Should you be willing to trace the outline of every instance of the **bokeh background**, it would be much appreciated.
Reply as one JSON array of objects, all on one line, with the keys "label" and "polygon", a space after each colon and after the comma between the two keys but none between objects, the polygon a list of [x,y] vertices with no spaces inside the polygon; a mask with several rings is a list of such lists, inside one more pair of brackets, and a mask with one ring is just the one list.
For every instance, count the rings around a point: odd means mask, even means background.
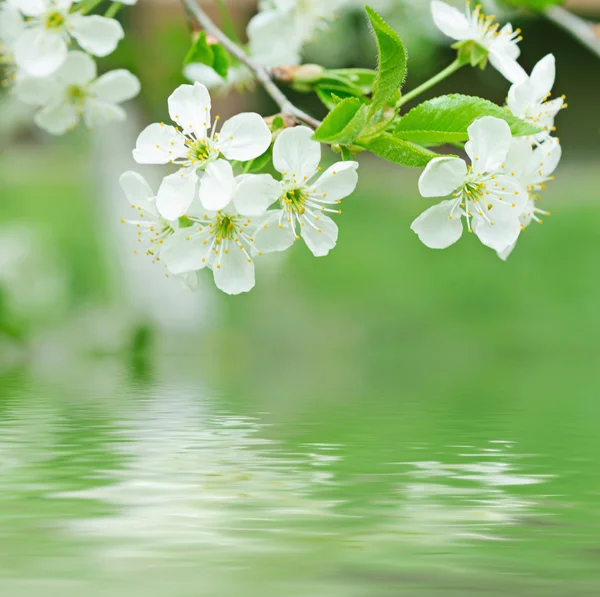
[{"label": "bokeh background", "polygon": [[[164,271],[134,253],[136,233],[119,223],[128,207],[117,182],[121,172],[134,168],[157,185],[161,171],[135,164],[130,155],[138,133],[148,123],[166,119],[166,98],[184,80],[180,69],[191,40],[185,14],[176,1],[144,0],[119,14],[128,34],[116,52],[99,63],[103,70],[126,66],[141,78],[143,90],[124,125],[54,139],[30,126],[30,114],[3,94],[0,139],[0,587],[5,595],[73,594],[174,595],[269,595],[481,595],[597,595],[600,588],[600,373],[598,369],[600,333],[600,116],[600,60],[542,16],[510,15],[523,30],[522,63],[527,70],[550,51],[557,57],[556,95],[567,94],[569,108],[557,117],[564,159],[543,199],[553,216],[526,231],[506,264],[470,236],[443,253],[426,249],[408,228],[428,203],[417,195],[418,172],[361,156],[359,189],[345,204],[338,247],[325,259],[314,259],[300,243],[285,255],[266,256],[258,266],[256,289],[234,298],[217,292],[207,271],[195,293],[164,277]],[[419,84],[452,60],[452,51],[432,27],[425,0],[388,1],[381,9],[404,39],[410,53],[407,89]],[[338,67],[375,66],[375,49],[360,9],[345,13],[307,49],[307,59]],[[509,86],[495,71],[462,70],[435,92],[464,92],[503,102]],[[225,118],[243,109],[276,112],[266,94],[260,91],[214,97],[215,112]],[[252,1],[229,1],[240,33],[257,8]],[[592,19],[600,17],[600,1],[578,0],[567,5]],[[293,95],[298,104],[317,115],[324,114],[311,96]]]}]

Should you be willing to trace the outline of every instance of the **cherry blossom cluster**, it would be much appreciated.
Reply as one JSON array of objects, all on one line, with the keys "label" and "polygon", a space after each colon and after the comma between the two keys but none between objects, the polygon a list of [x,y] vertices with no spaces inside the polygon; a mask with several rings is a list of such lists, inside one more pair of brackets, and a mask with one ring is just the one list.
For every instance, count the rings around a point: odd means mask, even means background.
[{"label": "cherry blossom cluster", "polygon": [[110,6],[105,16],[87,14],[101,2],[95,0],[3,0],[0,6],[0,43],[4,65],[9,71],[8,81],[17,99],[38,109],[33,119],[39,127],[54,135],[61,135],[74,128],[82,120],[89,129],[125,119],[125,113],[120,104],[136,96],[140,90],[139,80],[129,71],[122,69],[110,71],[98,77],[96,63],[93,57],[105,57],[115,50],[124,33],[118,21],[110,17],[121,4],[133,5],[138,0],[123,0]]},{"label": "cherry blossom cluster", "polygon": [[474,232],[483,244],[495,250],[501,259],[506,259],[514,248],[520,234],[532,221],[544,223],[540,216],[551,214],[536,205],[557,167],[562,155],[559,139],[552,136],[556,114],[566,105],[564,96],[549,101],[556,76],[555,58],[551,53],[538,62],[529,76],[518,63],[520,32],[508,24],[500,29],[492,17],[486,17],[478,4],[473,11],[468,2],[465,14],[439,0],[432,0],[432,11],[435,23],[444,33],[462,44],[473,41],[488,49],[491,64],[512,83],[506,101],[508,110],[515,116],[541,129],[540,133],[524,138],[514,138],[507,123],[497,118],[485,117],[474,122],[468,130],[469,140],[465,146],[471,165],[459,158],[447,157],[436,158],[428,164],[419,181],[419,190],[423,197],[453,197],[427,210],[413,222],[412,229],[429,248],[443,249],[453,244],[462,236],[464,218],[468,232]]},{"label": "cherry blossom cluster", "polygon": [[[128,222],[137,228],[138,241],[146,254],[166,267],[166,275],[180,276],[192,288],[196,283],[196,273],[206,268],[212,269],[216,287],[230,295],[250,291],[255,285],[255,259],[266,253],[285,250],[301,238],[315,256],[325,256],[337,244],[338,228],[328,214],[340,214],[339,203],[356,188],[358,163],[353,161],[338,162],[320,175],[321,145],[312,139],[313,131],[304,125],[273,133],[258,113],[240,113],[219,126],[219,117],[211,118],[211,99],[207,88],[200,83],[179,86],[168,100],[169,116],[176,125],[161,123],[151,124],[140,134],[133,155],[137,163],[169,165],[177,171],[165,176],[156,195],[141,175],[132,171],[122,174],[121,185],[136,217]],[[264,155],[272,146],[273,168],[280,174],[277,180],[269,174],[244,174],[244,165]]]}]

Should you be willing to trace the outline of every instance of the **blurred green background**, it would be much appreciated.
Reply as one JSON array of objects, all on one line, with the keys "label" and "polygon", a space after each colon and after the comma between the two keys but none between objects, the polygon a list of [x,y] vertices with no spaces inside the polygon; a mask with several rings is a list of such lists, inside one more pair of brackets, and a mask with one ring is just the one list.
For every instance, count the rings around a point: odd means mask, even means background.
[{"label": "blurred green background", "polygon": [[[34,569],[42,580],[51,566],[38,564],[56,547],[47,531],[73,516],[84,517],[82,501],[64,492],[111,486],[106,474],[127,476],[129,458],[110,448],[121,421],[157,407],[141,427],[175,463],[204,448],[199,429],[227,426],[214,411],[259,424],[254,430],[285,465],[280,478],[295,484],[315,446],[332,445],[341,457],[330,466],[337,479],[310,498],[341,506],[335,515],[298,523],[304,530],[279,553],[252,551],[256,574],[245,572],[257,594],[364,594],[420,594],[425,582],[434,594],[493,594],[492,584],[519,595],[597,595],[598,585],[600,464],[598,346],[600,341],[599,140],[600,61],[544,19],[526,14],[512,17],[524,31],[522,62],[527,70],[550,51],[557,57],[556,95],[567,94],[569,108],[557,117],[564,159],[543,199],[553,216],[525,231],[507,264],[469,235],[443,253],[426,249],[409,229],[411,221],[430,204],[417,195],[417,172],[361,156],[359,188],[345,203],[337,248],[325,259],[314,259],[300,243],[284,255],[268,256],[258,266],[256,288],[249,294],[231,298],[214,290],[210,273],[204,271],[196,294],[177,285],[134,253],[134,232],[118,225],[128,208],[116,182],[121,171],[133,168],[157,183],[160,172],[133,163],[130,152],[139,131],[149,122],[166,119],[166,97],[183,80],[180,67],[191,41],[184,14],[177,4],[144,1],[121,13],[128,35],[115,54],[100,63],[107,69],[125,66],[141,78],[144,92],[132,106],[129,123],[91,134],[83,129],[57,140],[32,129],[17,108],[5,104],[0,171],[0,379],[2,386],[0,460],[20,462],[23,477],[8,477],[0,494],[10,507],[0,552],[7,570]],[[484,478],[485,494],[451,493],[460,504],[447,505],[449,491],[427,494],[427,506],[394,516],[399,483],[414,467],[414,450],[422,450],[418,472],[440,460],[462,488],[464,452],[492,450],[495,439],[516,446],[514,456],[489,452],[521,476],[511,483],[518,512],[506,504],[502,480]],[[279,486],[286,503],[281,512],[263,497],[272,481],[273,455],[248,467],[269,473],[249,489],[237,486],[255,449],[242,432],[239,453],[209,456],[226,496],[250,495],[245,512],[280,520],[308,505],[286,502],[291,495],[305,499],[309,490]],[[422,0],[393,8],[388,15],[405,39],[410,53],[408,89],[418,84],[452,60],[452,53],[432,30]],[[374,66],[375,50],[360,12],[341,17],[330,34],[318,37],[308,56],[340,66]],[[476,541],[463,551],[436,540],[416,548],[406,537],[454,536],[455,526],[489,519],[489,512],[504,511],[506,528],[482,549]],[[497,72],[462,71],[435,91],[477,94],[502,104],[509,87]],[[225,117],[244,108],[275,112],[260,89],[257,93],[214,98],[215,112]],[[124,505],[97,494],[84,516],[103,518]],[[37,595],[16,572],[4,579],[8,594]],[[214,566],[207,594],[235,594]],[[136,595],[135,574],[128,566],[129,580],[111,568],[124,595]],[[252,12],[251,2],[231,3],[241,31]],[[196,576],[189,568],[176,595],[194,594]],[[95,562],[92,573],[76,571],[102,594],[98,579],[104,569]],[[202,467],[193,460],[182,472],[180,491]],[[320,116],[320,106],[308,96],[295,95],[298,104]],[[36,560],[28,543],[15,542],[31,532],[41,541]],[[78,542],[58,545],[67,558],[75,558]],[[153,469],[145,459],[141,469],[161,477],[169,467]],[[239,460],[239,470],[222,472],[219,463]],[[156,557],[167,579],[178,571]],[[275,566],[277,582],[267,589],[262,585]],[[126,427],[135,447],[142,430]],[[533,504],[533,518],[520,515],[523,504]],[[474,582],[468,572],[482,568],[487,574]],[[541,483],[541,474],[548,485],[532,494],[529,484]],[[160,541],[181,545],[163,530]],[[60,492],[67,501],[44,501]]]}]

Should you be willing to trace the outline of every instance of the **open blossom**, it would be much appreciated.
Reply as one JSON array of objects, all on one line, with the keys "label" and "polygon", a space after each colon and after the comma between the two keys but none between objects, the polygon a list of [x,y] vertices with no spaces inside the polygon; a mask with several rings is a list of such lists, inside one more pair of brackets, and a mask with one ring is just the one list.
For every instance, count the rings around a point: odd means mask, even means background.
[{"label": "open blossom", "polygon": [[494,21],[494,17],[484,15],[479,4],[472,9],[468,0],[464,13],[440,0],[432,0],[431,7],[433,18],[436,25],[444,34],[460,42],[473,41],[488,53],[490,63],[506,78],[513,83],[519,83],[527,78],[526,73],[516,60],[520,54],[518,43],[521,39],[519,29],[513,31],[512,26],[508,24],[501,28]]},{"label": "open blossom", "polygon": [[229,201],[219,210],[206,210],[197,199],[191,206],[185,219],[187,225],[174,234],[162,256],[164,262],[172,274],[184,274],[206,268],[212,269],[216,286],[227,294],[237,294],[250,291],[255,286],[255,273],[253,255],[258,253],[255,247],[254,232],[261,224],[269,204],[269,197],[260,191],[260,186],[269,175],[245,175],[234,177],[233,170],[228,162],[222,161],[218,164],[221,171],[218,179],[203,178],[201,184],[208,192],[217,191],[220,196],[228,195]]},{"label": "open blossom", "polygon": [[[244,113],[236,115],[224,123],[219,133],[216,127],[218,116],[215,120],[215,125],[211,128],[211,99],[207,88],[200,83],[179,86],[168,99],[169,116],[180,128],[160,123],[151,124],[139,135],[133,155],[139,164],[163,164],[172,163],[180,166],[179,171],[164,178],[157,196],[157,206],[162,215],[169,219],[175,219],[185,215],[192,202],[198,195],[201,177],[218,177],[221,171],[218,162],[223,162],[221,156],[231,160],[247,161],[262,155],[270,146],[272,135],[262,117],[255,113]],[[229,196],[207,195],[200,189],[200,197],[206,209],[218,209],[229,201]],[[217,194],[221,189],[217,180],[212,186]]]},{"label": "open blossom", "polygon": [[554,129],[555,118],[559,111],[566,106],[564,102],[564,96],[547,102],[555,82],[556,70],[554,55],[549,54],[538,62],[527,79],[520,83],[514,85],[510,88],[507,100],[507,105],[509,109],[515,116],[544,129],[544,132],[534,136],[533,141],[540,142],[549,139]]},{"label": "open blossom", "polygon": [[0,6],[0,55],[2,56],[5,80],[10,81],[16,80],[16,66],[14,63],[14,52],[15,44],[20,35],[25,31],[25,21],[21,14],[15,7],[5,1]]},{"label": "open blossom", "polygon": [[350,161],[336,163],[319,176],[319,165],[321,158],[321,145],[311,139],[313,132],[307,127],[302,126],[282,131],[274,144],[273,159],[275,169],[282,174],[282,181],[277,181],[269,176],[248,181],[245,188],[265,197],[268,204],[278,202],[278,209],[269,211],[268,216],[256,234],[256,248],[263,252],[284,251],[301,237],[315,256],[324,256],[335,247],[338,236],[338,227],[326,213],[341,214],[338,207],[342,199],[350,195],[356,187],[358,162]]},{"label": "open blossom", "polygon": [[334,17],[335,11],[343,5],[345,0],[264,0],[259,5],[260,11],[250,22],[247,29],[250,52],[255,59],[266,67],[271,67],[300,64],[302,46],[313,38],[317,31],[325,27],[326,23]]},{"label": "open blossom", "polygon": [[463,230],[462,217],[466,220],[469,232],[473,231],[484,244],[498,251],[502,251],[517,241],[521,228],[519,217],[527,206],[528,193],[513,171],[506,170],[506,162],[513,140],[509,126],[505,121],[492,117],[482,117],[468,128],[469,140],[464,147],[473,165],[469,166],[461,159],[449,157],[436,158],[429,163],[420,178],[419,189],[423,197],[442,197],[452,194],[453,198],[428,209],[413,222],[411,228],[426,246],[437,249],[447,248],[461,237]]},{"label": "open blossom", "polygon": [[[524,211],[520,216],[520,223],[523,230],[534,221],[541,224],[543,221],[540,216],[550,216],[549,212],[537,207],[537,203],[540,199],[539,192],[546,188],[546,183],[554,178],[553,174],[559,164],[562,154],[561,146],[558,139],[552,138],[541,144],[537,145],[534,150],[529,139],[514,139],[505,164],[505,169],[515,171],[518,178],[527,190],[529,195],[527,204]],[[513,243],[503,251],[498,252],[499,257],[504,260],[510,255],[516,243]]]},{"label": "open blossom", "polygon": [[87,16],[72,10],[73,0],[9,0],[12,6],[16,7],[27,20],[26,29],[15,42],[15,63],[31,76],[46,76],[56,71],[66,60],[70,39],[74,38],[83,50],[97,56],[105,56],[113,52],[124,35],[121,25],[114,19],[96,15]]},{"label": "open blossom", "polygon": [[22,77],[15,86],[15,96],[25,103],[43,107],[33,118],[37,125],[52,134],[62,134],[75,127],[82,117],[88,129],[125,119],[126,113],[118,104],[126,101],[136,96],[140,89],[139,79],[126,70],[117,70],[109,72],[97,78],[96,63],[89,55],[79,51],[74,51],[69,53],[65,62],[54,74],[47,77]]}]

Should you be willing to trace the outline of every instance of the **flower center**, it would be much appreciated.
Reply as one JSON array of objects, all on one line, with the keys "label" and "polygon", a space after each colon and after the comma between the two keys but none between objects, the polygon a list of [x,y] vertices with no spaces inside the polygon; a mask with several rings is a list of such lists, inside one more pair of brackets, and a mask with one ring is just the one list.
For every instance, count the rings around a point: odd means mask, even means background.
[{"label": "flower center", "polygon": [[287,207],[288,209],[301,214],[305,214],[305,203],[307,199],[307,195],[303,191],[301,188],[295,188],[288,191],[283,195],[282,200],[284,207]]},{"label": "flower center", "polygon": [[51,12],[46,16],[45,21],[45,27],[49,29],[53,29],[62,27],[65,22],[65,17],[61,13],[57,12]]},{"label": "flower center", "polygon": [[188,142],[188,157],[193,163],[198,162],[203,162],[207,160],[210,156],[210,146],[203,140],[197,140]]},{"label": "flower center", "polygon": [[236,222],[237,217],[226,214],[217,213],[213,226],[214,233],[217,240],[231,240],[237,235],[238,229]]},{"label": "flower center", "polygon": [[76,85],[72,85],[67,88],[67,96],[69,100],[73,103],[82,103],[84,100],[87,94],[84,88],[80,86]]}]

